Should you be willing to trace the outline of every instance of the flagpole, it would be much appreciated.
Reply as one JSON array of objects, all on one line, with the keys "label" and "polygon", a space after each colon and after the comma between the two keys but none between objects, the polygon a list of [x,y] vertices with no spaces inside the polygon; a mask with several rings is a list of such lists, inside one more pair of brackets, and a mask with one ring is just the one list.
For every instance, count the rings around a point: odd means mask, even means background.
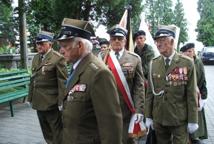
[{"label": "flagpole", "polygon": [[131,13],[132,7],[130,1],[129,2],[129,3],[127,7],[126,8],[128,12],[127,17],[127,25],[126,29],[128,30],[127,35],[126,48],[128,51],[129,49],[129,38],[130,32],[131,18]]}]

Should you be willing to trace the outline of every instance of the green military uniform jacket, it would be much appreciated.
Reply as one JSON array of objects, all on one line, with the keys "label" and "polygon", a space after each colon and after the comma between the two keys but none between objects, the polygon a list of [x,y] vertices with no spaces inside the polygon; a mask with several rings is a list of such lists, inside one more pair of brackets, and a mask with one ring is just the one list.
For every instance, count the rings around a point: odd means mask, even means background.
[{"label": "green military uniform jacket", "polygon": [[40,54],[36,54],[33,59],[32,64],[32,72],[31,81],[29,87],[29,92],[28,101],[32,103],[32,108],[42,111],[50,110],[54,108],[58,108],[58,105],[61,105],[63,97],[65,94],[65,83],[67,76],[67,71],[65,62],[64,57],[57,52],[53,50],[52,50],[47,53],[43,61]]},{"label": "green military uniform jacket", "polygon": [[89,54],[81,60],[77,67],[72,74],[72,80],[68,81],[67,94],[64,101],[63,118],[63,144],[122,144],[122,116],[119,101],[119,97],[117,92],[115,80],[112,74],[102,61],[98,60],[98,58],[92,54]]},{"label": "green military uniform jacket", "polygon": [[[189,123],[197,123],[197,113],[196,90],[196,78],[194,65],[192,61],[187,57],[180,54],[175,53],[175,54],[167,71],[165,68],[165,65],[163,56],[160,56],[152,60],[152,68],[149,77],[149,85],[145,103],[145,112],[147,118],[152,118],[155,123],[161,124],[165,126],[177,126]],[[151,87],[153,82],[154,87],[154,91],[157,93],[164,89],[164,93],[161,95],[154,95]]]},{"label": "green military uniform jacket", "polygon": [[150,61],[154,58],[155,54],[154,56],[154,52],[151,46],[147,44],[145,44],[143,48],[139,49],[140,48],[135,47],[134,52],[140,56],[141,58],[142,65],[144,76],[147,80],[148,79],[149,65]]},{"label": "green military uniform jacket", "polygon": [[199,89],[201,94],[201,98],[204,99],[208,98],[207,97],[207,91],[206,82],[205,73],[204,66],[202,62],[199,58],[195,57],[194,60],[195,67],[196,69],[197,85]]},{"label": "green military uniform jacket", "polygon": [[[144,78],[142,68],[141,60],[139,56],[129,51],[125,50],[124,51],[124,52],[120,59],[118,60],[128,84],[132,98],[136,111],[136,113],[143,113],[144,105],[145,92],[144,89]],[[119,87],[118,89],[120,97],[122,113],[123,113],[123,119],[125,123],[129,123],[131,116],[131,112],[128,107],[123,98],[122,94],[119,90]]]},{"label": "green military uniform jacket", "polygon": [[[201,94],[201,99],[207,99],[207,91],[206,82],[204,66],[202,62],[199,58],[195,57],[194,60],[194,62],[196,70],[197,81],[197,85]],[[196,139],[198,138],[203,139],[207,139],[208,137],[208,135],[206,121],[204,109],[200,110],[202,111],[198,111],[198,121],[199,127],[197,131],[192,135],[191,134],[191,138]]]}]

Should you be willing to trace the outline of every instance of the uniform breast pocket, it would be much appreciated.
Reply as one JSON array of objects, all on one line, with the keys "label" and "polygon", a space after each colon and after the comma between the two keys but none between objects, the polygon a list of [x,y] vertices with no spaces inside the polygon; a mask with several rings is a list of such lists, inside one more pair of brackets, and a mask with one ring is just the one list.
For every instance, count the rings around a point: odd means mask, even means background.
[{"label": "uniform breast pocket", "polygon": [[45,65],[42,67],[43,71],[47,72],[52,71],[56,68],[55,67],[54,64],[48,64],[46,65]]},{"label": "uniform breast pocket", "polygon": [[163,81],[164,83],[164,77],[163,76],[159,74],[154,73],[153,72],[152,77],[154,88],[158,90],[162,88],[164,84]]},{"label": "uniform breast pocket", "polygon": [[134,67],[132,66],[122,66],[122,70],[126,78],[131,79],[134,77]]},{"label": "uniform breast pocket", "polygon": [[67,101],[71,103],[80,102],[85,102],[86,100],[86,95],[82,92],[74,92],[74,93],[70,95],[67,97]]}]

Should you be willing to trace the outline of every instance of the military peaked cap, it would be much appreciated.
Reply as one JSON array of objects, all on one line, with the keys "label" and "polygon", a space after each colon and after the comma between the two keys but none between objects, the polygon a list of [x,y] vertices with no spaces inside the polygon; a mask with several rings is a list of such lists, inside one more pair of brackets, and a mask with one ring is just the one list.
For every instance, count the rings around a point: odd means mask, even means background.
[{"label": "military peaked cap", "polygon": [[36,38],[36,43],[43,42],[47,42],[48,41],[52,42],[53,40],[53,38],[54,34],[46,31],[40,31]]},{"label": "military peaked cap", "polygon": [[90,22],[81,20],[65,18],[64,19],[62,23],[61,31],[59,35],[58,37],[57,35],[57,40],[61,40],[70,39],[75,37],[79,37],[90,40],[91,36],[94,36],[95,35],[92,24]]},{"label": "military peaked cap", "polygon": [[107,32],[110,36],[115,36],[126,37],[127,33],[127,30],[119,25],[118,24],[110,28]]},{"label": "military peaked cap", "polygon": [[166,37],[173,36],[171,37],[175,38],[175,29],[172,25],[166,26],[163,25],[161,28],[159,28],[154,37],[155,40],[162,37]]}]

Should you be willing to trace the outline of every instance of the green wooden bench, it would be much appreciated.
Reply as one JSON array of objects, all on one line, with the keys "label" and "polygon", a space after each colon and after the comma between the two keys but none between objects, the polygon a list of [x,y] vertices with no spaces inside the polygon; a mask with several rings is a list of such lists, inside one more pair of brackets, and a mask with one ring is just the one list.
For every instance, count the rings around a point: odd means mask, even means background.
[{"label": "green wooden bench", "polygon": [[30,75],[27,70],[19,70],[21,71],[7,72],[0,73],[0,104],[3,103],[9,102],[10,110],[12,118],[14,115],[13,108],[12,104],[13,100],[16,100],[20,98],[24,98],[23,103],[25,99],[25,98],[28,94],[28,87],[30,80]]}]

